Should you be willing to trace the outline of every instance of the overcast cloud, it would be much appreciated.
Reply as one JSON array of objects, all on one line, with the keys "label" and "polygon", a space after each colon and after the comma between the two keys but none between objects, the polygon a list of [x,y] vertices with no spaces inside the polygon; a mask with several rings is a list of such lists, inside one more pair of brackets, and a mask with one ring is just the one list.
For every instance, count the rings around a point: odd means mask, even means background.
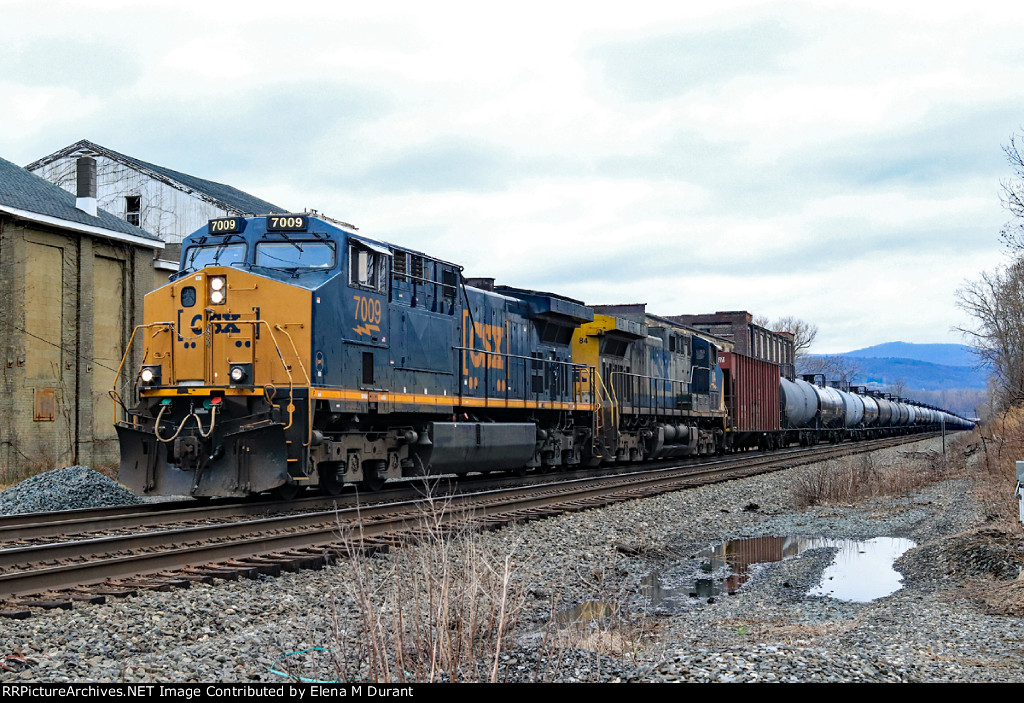
[{"label": "overcast cloud", "polygon": [[294,210],[313,208],[357,225],[368,236],[403,244],[464,265],[467,276],[493,276],[503,283],[558,292],[593,303],[644,302],[658,315],[743,309],[772,317],[795,315],[820,325],[817,352],[837,352],[888,341],[961,342],[949,328],[965,323],[954,302],[958,285],[1002,261],[996,234],[1007,217],[998,202],[999,180],[1009,175],[1000,147],[1024,124],[1024,17],[1007,3],[773,2],[316,3],[186,2],[144,4],[119,0],[0,2],[5,39],[0,46],[0,157],[24,165],[83,138],[144,160],[234,186]]}]

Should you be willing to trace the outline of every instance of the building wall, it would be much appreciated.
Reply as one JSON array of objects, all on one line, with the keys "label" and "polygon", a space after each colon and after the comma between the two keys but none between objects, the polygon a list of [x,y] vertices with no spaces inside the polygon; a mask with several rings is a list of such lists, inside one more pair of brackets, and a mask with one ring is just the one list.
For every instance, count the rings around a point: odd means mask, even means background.
[{"label": "building wall", "polygon": [[[99,155],[95,157],[97,165],[97,200],[99,208],[128,220],[127,214],[128,196],[138,196],[140,200],[139,222],[132,223],[170,243],[176,243],[206,224],[211,219],[239,213],[227,210],[194,193],[187,193],[106,156]],[[32,172],[72,193],[76,194],[76,156],[67,156],[38,167]]]},{"label": "building wall", "polygon": [[[793,335],[786,332],[780,333],[771,331],[752,322],[753,316],[747,311],[734,311],[709,314],[669,316],[670,320],[728,339],[732,340],[735,346],[735,352],[758,359],[778,364],[790,370],[795,362]],[[791,377],[793,371],[783,373]]]},{"label": "building wall", "polygon": [[[0,216],[0,286],[6,297],[0,309],[0,367],[3,371],[3,393],[0,399],[0,469],[7,471],[29,466],[56,467],[77,463],[95,466],[117,462],[118,452],[113,426],[113,407],[109,393],[131,330],[142,320],[142,297],[152,284],[152,250],[111,242]],[[134,369],[141,360],[136,352],[128,368]],[[127,383],[120,383],[120,394],[127,397]]]}]

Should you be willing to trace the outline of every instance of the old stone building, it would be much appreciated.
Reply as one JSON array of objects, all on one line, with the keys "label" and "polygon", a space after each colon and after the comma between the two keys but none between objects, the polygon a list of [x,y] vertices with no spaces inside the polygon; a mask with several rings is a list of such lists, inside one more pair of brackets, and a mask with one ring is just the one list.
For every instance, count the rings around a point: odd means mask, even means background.
[{"label": "old stone building", "polygon": [[[159,238],[96,206],[95,189],[89,191],[89,168],[83,170],[85,190],[80,198],[10,162],[0,159],[0,288],[4,295],[0,313],[0,363],[3,369],[3,392],[0,396],[0,470],[10,472],[26,466],[51,467],[80,463],[94,466],[116,462],[118,454],[110,392],[130,334],[142,318],[142,296],[153,287],[155,254],[165,246]],[[127,383],[121,383],[120,392],[124,396]]]}]

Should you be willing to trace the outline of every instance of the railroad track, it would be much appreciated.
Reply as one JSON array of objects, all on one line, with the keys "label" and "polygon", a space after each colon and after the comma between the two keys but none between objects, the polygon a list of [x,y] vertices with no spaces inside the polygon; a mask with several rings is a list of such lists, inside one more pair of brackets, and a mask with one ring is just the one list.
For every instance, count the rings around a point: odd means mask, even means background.
[{"label": "railroad track", "polygon": [[367,504],[363,495],[337,499],[311,498],[282,512],[281,503],[161,504],[13,516],[0,521],[0,581],[0,617],[28,617],[31,608],[70,607],[76,599],[94,602],[147,589],[168,589],[221,578],[239,578],[321,566],[328,560],[357,551],[368,551],[416,541],[422,537],[426,517],[434,528],[452,529],[503,524],[589,508],[660,493],[928,439],[935,434],[754,454],[734,455],[697,464],[648,466],[614,474],[603,473],[515,487],[492,488],[487,482],[464,492],[424,495],[423,489],[402,488],[380,496],[388,501]]}]

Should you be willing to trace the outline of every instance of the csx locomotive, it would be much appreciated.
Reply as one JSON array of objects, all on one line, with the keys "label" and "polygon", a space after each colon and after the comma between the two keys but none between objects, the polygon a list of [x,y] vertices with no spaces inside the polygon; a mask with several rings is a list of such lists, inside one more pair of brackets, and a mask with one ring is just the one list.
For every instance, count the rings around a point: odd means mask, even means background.
[{"label": "csx locomotive", "polygon": [[144,318],[128,345],[141,344],[141,365],[134,373],[131,408],[125,405],[117,429],[121,448],[120,481],[141,495],[241,496],[272,490],[285,498],[310,485],[336,495],[347,483],[377,490],[389,478],[475,471],[516,471],[721,452],[730,447],[732,435],[715,338],[688,329],[598,313],[581,302],[555,294],[494,285],[489,280],[466,280],[459,265],[365,237],[350,225],[309,213],[215,219],[183,242],[179,273],[168,284],[146,295]]}]

